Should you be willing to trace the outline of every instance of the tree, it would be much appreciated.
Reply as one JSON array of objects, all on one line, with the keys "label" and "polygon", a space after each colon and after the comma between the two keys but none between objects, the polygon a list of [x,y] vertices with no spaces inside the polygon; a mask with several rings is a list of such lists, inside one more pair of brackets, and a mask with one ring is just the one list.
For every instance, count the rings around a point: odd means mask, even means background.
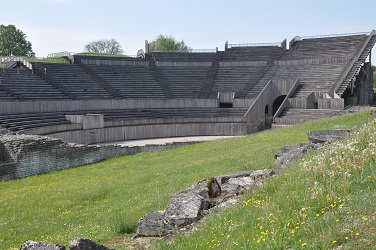
[{"label": "tree", "polygon": [[117,40],[113,39],[109,40],[107,39],[100,39],[102,40],[98,40],[90,42],[90,43],[85,46],[85,51],[90,52],[99,53],[116,54],[120,54],[120,56],[123,52],[123,50],[121,46]]},{"label": "tree", "polygon": [[13,25],[4,26],[6,25],[0,25],[0,56],[26,56],[31,57],[36,56],[32,49],[32,44],[28,41],[26,39],[27,36],[20,30]]},{"label": "tree", "polygon": [[154,50],[168,51],[172,51],[187,52],[191,49],[184,43],[183,39],[181,42],[176,41],[174,37],[172,36],[165,36],[161,34],[158,37],[149,44],[149,48],[152,52]]}]

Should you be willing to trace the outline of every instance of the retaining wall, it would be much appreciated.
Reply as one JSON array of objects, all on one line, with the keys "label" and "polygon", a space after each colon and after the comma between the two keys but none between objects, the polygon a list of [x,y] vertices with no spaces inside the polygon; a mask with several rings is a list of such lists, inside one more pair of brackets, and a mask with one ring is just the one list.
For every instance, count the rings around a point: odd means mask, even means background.
[{"label": "retaining wall", "polygon": [[143,147],[111,146],[113,145],[97,146],[92,146],[62,142],[60,139],[44,136],[24,135],[5,135],[0,137],[0,181],[26,177],[38,174],[75,167],[100,161],[115,156],[136,154],[142,152],[158,151],[177,147],[183,145],[194,143],[195,142],[183,142],[171,143],[163,145],[148,145]]}]

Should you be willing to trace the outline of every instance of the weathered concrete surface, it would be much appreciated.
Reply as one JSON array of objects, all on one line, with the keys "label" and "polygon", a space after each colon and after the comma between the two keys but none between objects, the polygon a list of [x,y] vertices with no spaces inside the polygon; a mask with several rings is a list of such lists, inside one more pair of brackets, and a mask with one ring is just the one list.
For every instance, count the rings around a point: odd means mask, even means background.
[{"label": "weathered concrete surface", "polygon": [[115,250],[106,247],[100,244],[85,238],[75,238],[75,239],[70,242],[69,241],[69,246],[70,250]]},{"label": "weathered concrete surface", "polygon": [[21,245],[20,250],[64,250],[66,249],[65,246],[57,244],[51,243],[42,242],[38,242],[30,240],[27,241]]}]

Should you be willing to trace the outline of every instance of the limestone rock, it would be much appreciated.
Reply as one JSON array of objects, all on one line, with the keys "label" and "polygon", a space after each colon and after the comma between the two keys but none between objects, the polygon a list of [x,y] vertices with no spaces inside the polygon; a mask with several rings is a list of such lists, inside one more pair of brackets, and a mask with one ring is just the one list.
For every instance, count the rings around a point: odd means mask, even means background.
[{"label": "limestone rock", "polygon": [[22,244],[22,245],[20,248],[20,250],[64,250],[66,249],[65,246],[57,244],[42,242],[38,242],[30,240],[29,240]]},{"label": "limestone rock", "polygon": [[279,152],[276,156],[277,158],[274,164],[276,168],[284,168],[288,166],[292,163],[296,161],[299,157],[305,153],[310,149],[315,149],[319,146],[313,143],[308,143],[306,144],[300,144],[299,146],[293,147],[289,146],[291,150],[287,151],[286,149],[287,147],[285,146],[282,151]]},{"label": "limestone rock", "polygon": [[113,250],[115,249],[111,249],[104,246],[95,242],[85,238],[75,238],[75,239],[70,242],[69,241],[69,246],[70,250]]},{"label": "limestone rock", "polygon": [[174,227],[170,225],[165,216],[165,211],[154,211],[145,216],[140,219],[138,223],[137,236],[163,236],[167,235],[172,234]]},{"label": "limestone rock", "polygon": [[193,185],[189,188],[178,193],[177,196],[184,195],[188,193],[193,193],[197,194],[206,199],[210,198],[214,198],[218,196],[221,192],[221,188],[219,184],[215,178],[210,178],[212,179],[208,179],[198,182],[199,183]]},{"label": "limestone rock", "polygon": [[254,181],[260,181],[265,179],[269,177],[274,175],[275,173],[275,171],[271,169],[266,169],[262,170],[256,170],[252,172],[249,176]]},{"label": "limestone rock", "polygon": [[208,201],[201,196],[197,194],[193,193],[186,193],[174,198],[171,198],[166,210],[165,215],[170,224],[175,226],[179,226],[188,225],[199,220],[203,215],[203,210],[208,209],[209,205]]},{"label": "limestone rock", "polygon": [[226,195],[226,197],[231,197],[239,195],[243,193],[251,188],[256,185],[259,185],[259,181],[267,178],[275,174],[274,170],[268,169],[263,170],[254,170],[241,172],[237,173],[233,173],[228,175],[217,177],[222,184],[222,190]]},{"label": "limestone rock", "polygon": [[247,171],[244,171],[240,172],[232,173],[217,177],[216,178],[219,184],[223,184],[228,182],[229,179],[233,178],[237,178],[241,177],[250,176],[254,171],[255,170],[251,170]]}]

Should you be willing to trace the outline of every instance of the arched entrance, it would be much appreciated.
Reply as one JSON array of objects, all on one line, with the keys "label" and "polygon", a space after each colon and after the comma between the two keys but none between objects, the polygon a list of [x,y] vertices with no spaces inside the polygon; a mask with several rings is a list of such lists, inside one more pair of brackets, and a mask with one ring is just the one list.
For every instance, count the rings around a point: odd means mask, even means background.
[{"label": "arched entrance", "polygon": [[274,116],[277,111],[286,97],[286,95],[282,95],[278,97],[274,100],[272,110],[272,115]]}]

